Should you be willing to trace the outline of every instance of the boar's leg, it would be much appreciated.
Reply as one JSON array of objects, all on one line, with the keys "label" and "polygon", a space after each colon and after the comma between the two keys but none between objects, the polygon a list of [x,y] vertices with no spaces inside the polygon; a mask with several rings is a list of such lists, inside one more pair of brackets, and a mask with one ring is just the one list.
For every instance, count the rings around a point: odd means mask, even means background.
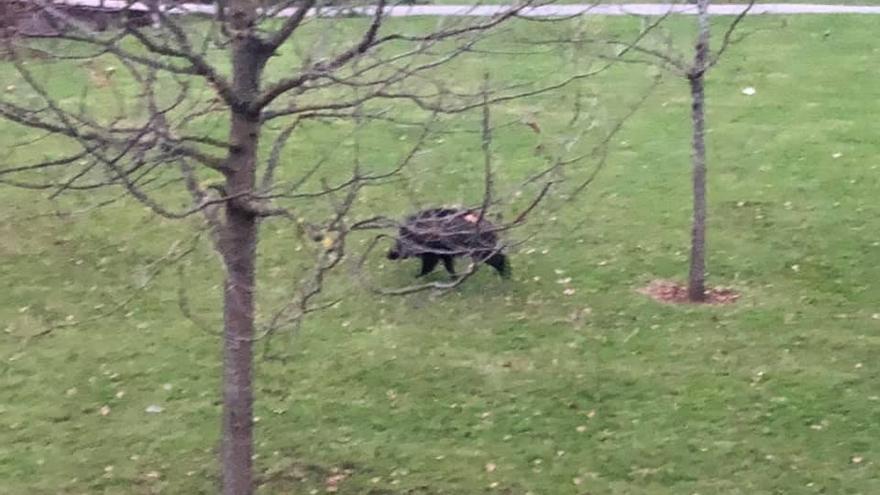
[{"label": "boar's leg", "polygon": [[456,275],[454,265],[454,261],[452,256],[447,255],[442,257],[443,264],[446,270],[449,274],[454,276]]},{"label": "boar's leg", "polygon": [[422,265],[420,273],[419,272],[418,277],[424,276],[432,272],[435,268],[440,260],[438,256],[434,254],[424,254],[420,256],[422,261]]},{"label": "boar's leg", "polygon": [[510,277],[511,272],[508,259],[505,255],[500,253],[496,253],[487,259],[486,263],[496,269],[500,275],[504,278]]}]

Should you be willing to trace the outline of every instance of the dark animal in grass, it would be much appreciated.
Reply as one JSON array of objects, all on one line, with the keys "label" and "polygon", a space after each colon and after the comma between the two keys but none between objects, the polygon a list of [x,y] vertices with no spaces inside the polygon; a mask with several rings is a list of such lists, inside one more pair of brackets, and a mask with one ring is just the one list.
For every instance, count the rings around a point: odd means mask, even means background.
[{"label": "dark animal in grass", "polygon": [[498,241],[497,228],[485,218],[481,219],[479,211],[457,208],[432,208],[423,210],[406,218],[399,230],[395,244],[387,254],[387,259],[394,260],[418,257],[422,262],[420,277],[431,273],[441,260],[448,274],[455,275],[454,262],[455,257],[469,256],[475,263],[485,263],[491,266],[505,279],[512,273],[507,256],[501,252]]}]

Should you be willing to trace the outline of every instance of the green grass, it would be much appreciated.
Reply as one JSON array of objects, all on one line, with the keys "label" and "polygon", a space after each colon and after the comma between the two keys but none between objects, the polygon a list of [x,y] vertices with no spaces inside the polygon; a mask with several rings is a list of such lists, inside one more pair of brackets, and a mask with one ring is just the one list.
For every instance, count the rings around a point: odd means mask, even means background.
[{"label": "green grass", "polygon": [[[447,296],[377,297],[337,274],[327,291],[345,297],[341,304],[308,320],[299,334],[273,342],[286,361],[259,361],[257,383],[257,464],[266,479],[260,493],[320,493],[332,469],[351,470],[339,494],[724,494],[880,494],[880,378],[875,357],[880,353],[878,158],[876,76],[871,64],[879,50],[873,18],[810,17],[752,19],[746,29],[755,33],[730,51],[709,82],[710,282],[737,287],[744,295],[736,305],[716,308],[666,307],[648,300],[633,290],[654,278],[683,278],[688,234],[688,103],[685,83],[669,77],[614,142],[608,165],[585,195],[567,205],[554,196],[526,231],[537,235],[512,255],[514,279],[504,284],[486,270]],[[63,219],[44,215],[53,205],[6,187],[0,196],[0,275],[6,287],[0,299],[0,356],[0,478],[8,494],[215,493],[220,340],[184,319],[177,309],[178,278],[173,270],[162,274],[124,311],[23,344],[22,338],[67,317],[82,321],[119,301],[148,278],[149,265],[189,232],[190,224],[157,220],[131,201]],[[410,186],[427,201],[473,200],[480,191],[479,136],[459,131],[436,138],[414,165]],[[268,222],[261,245],[261,315],[283,300],[305,252],[284,223]],[[605,129],[645,87],[645,68],[626,65],[583,87],[597,96],[590,114]],[[526,127],[500,128],[495,139],[501,191],[508,193],[541,162],[532,155],[537,139]],[[548,79],[564,60],[553,56],[462,62],[449,77],[476,84],[485,67],[504,80]],[[202,245],[187,266],[186,284],[194,308],[217,328],[220,274],[210,250]],[[499,122],[533,114],[553,137],[566,135],[572,95],[563,93],[497,109]],[[376,164],[392,160],[415,131],[387,126],[376,127],[363,136],[364,151]],[[340,129],[315,125],[294,141],[285,174],[339,141]],[[409,206],[398,184],[368,192],[363,209],[400,214]],[[384,284],[410,283],[416,267],[375,259],[368,266]],[[81,79],[63,66],[56,90],[76,95]],[[464,115],[447,122],[452,129],[473,129],[478,115]],[[595,20],[594,29],[627,30],[629,20]],[[83,208],[93,197],[82,195],[62,200],[66,209]],[[571,277],[575,295],[563,295],[562,277]],[[151,403],[165,408],[158,415],[144,412]],[[741,95],[744,86],[755,86],[756,96]],[[6,143],[21,136],[5,128]]]}]

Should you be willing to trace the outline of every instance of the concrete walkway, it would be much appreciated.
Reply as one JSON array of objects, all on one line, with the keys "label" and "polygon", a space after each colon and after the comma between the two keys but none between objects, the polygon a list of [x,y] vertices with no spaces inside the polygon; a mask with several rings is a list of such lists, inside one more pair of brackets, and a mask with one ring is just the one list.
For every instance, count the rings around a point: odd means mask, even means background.
[{"label": "concrete walkway", "polygon": [[[607,16],[638,15],[657,16],[669,13],[692,15],[696,13],[696,6],[692,4],[635,4],[589,4],[545,5],[525,9],[517,15],[525,17],[563,17],[577,15],[603,15]],[[483,17],[501,14],[509,10],[513,6],[500,4],[498,5],[422,5],[385,7],[386,15],[393,17],[424,16],[452,16]],[[754,5],[748,15],[767,14],[873,14],[880,15],[880,6],[862,6],[799,4],[778,4],[766,3]],[[120,10],[125,9],[128,3],[124,0],[55,0],[59,4]],[[175,6],[169,13],[183,14],[190,13],[213,14],[215,10],[215,5],[193,4],[182,3]],[[740,4],[715,4],[710,6],[710,15],[736,15],[741,13],[747,6]],[[367,15],[374,13],[376,7],[358,7],[343,10],[347,12],[353,11]],[[134,3],[129,9],[142,11],[149,10],[144,3]],[[332,8],[322,8],[320,15],[333,15],[340,9]],[[278,16],[286,17],[291,15],[296,11],[293,7],[279,12]],[[312,9],[311,15],[317,13]]]}]

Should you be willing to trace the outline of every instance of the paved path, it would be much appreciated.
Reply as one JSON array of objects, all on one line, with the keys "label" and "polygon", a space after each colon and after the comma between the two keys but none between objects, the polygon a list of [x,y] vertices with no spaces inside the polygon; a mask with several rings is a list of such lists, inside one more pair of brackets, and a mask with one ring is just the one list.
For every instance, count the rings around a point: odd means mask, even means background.
[{"label": "paved path", "polygon": [[[672,12],[678,14],[690,15],[696,13],[696,6],[692,4],[634,4],[616,5],[609,4],[557,5],[547,5],[524,9],[519,15],[529,17],[560,17],[576,15],[608,15],[612,16],[629,15],[663,15]],[[387,15],[393,17],[422,16],[457,16],[480,17],[500,14],[510,10],[511,5],[416,5],[386,7]],[[777,4],[767,3],[753,6],[749,15],[764,14],[880,14],[880,6],[862,6],[799,4]],[[102,7],[114,10],[124,9],[128,2],[124,0],[55,0],[59,4],[93,7]],[[710,5],[710,15],[738,15],[745,9],[746,5],[722,4]],[[173,13],[195,13],[212,14],[215,9],[214,5],[192,4],[183,3],[174,9]],[[370,15],[376,7],[358,7],[351,10]],[[136,3],[131,6],[132,10],[147,10],[146,4]],[[296,10],[292,8],[280,11],[279,16],[289,16]],[[324,8],[321,14],[332,15],[335,10],[331,8]]]}]

